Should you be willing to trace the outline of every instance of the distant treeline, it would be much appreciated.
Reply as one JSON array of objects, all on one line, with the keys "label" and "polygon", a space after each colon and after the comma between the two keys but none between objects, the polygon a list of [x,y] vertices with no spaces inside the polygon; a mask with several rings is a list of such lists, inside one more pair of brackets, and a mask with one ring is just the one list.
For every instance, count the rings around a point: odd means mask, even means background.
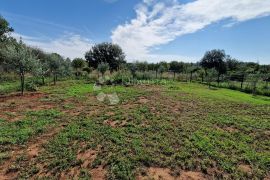
[{"label": "distant treeline", "polygon": [[[72,60],[68,58],[64,58],[60,55],[56,53],[47,53],[38,48],[30,47],[24,44],[22,40],[16,40],[8,34],[13,31],[9,24],[4,18],[0,16],[0,82],[9,81],[16,78],[15,75],[20,79],[21,93],[23,94],[26,85],[29,86],[24,79],[28,77],[39,79],[38,83],[31,82],[30,86],[42,85],[46,83],[45,80],[51,77],[54,83],[60,78],[71,78],[94,77],[93,72],[103,75],[108,71],[114,76],[114,83],[122,83],[127,80],[167,79],[182,81],[196,81],[207,84],[210,86],[217,86],[226,87],[239,90],[266,95],[270,95],[268,84],[270,80],[270,65],[262,65],[252,62],[242,62],[226,55],[224,50],[215,50],[207,51],[200,61],[196,63],[189,63],[177,61],[153,63],[148,63],[145,61],[138,61],[131,63],[127,63],[125,59],[125,55],[120,46],[110,43],[103,43],[93,46],[89,51],[85,53],[85,59],[80,58],[76,58]],[[237,82],[241,85],[236,85],[231,82]]]}]

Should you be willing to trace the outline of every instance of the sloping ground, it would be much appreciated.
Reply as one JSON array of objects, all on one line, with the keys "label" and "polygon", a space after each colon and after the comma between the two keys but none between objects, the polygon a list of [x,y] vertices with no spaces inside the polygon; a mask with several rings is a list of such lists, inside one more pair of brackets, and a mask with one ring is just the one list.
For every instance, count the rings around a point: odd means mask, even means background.
[{"label": "sloping ground", "polygon": [[[23,178],[30,179],[45,178],[70,179],[89,178],[96,179],[208,179],[267,178],[269,170],[270,144],[270,100],[264,97],[253,97],[239,92],[221,89],[211,90],[204,86],[193,84],[172,84],[163,86],[153,85],[144,85],[129,87],[114,86],[110,87],[104,87],[99,91],[94,91],[91,84],[86,84],[81,81],[67,81],[57,85],[43,88],[41,93],[27,95],[22,98],[15,96],[11,96],[1,99],[0,106],[0,121],[1,125],[0,132],[0,179]],[[97,96],[101,91],[106,95],[116,93],[120,100],[117,105],[110,105],[109,98],[102,102],[97,100]],[[11,111],[13,115],[9,115]]]}]

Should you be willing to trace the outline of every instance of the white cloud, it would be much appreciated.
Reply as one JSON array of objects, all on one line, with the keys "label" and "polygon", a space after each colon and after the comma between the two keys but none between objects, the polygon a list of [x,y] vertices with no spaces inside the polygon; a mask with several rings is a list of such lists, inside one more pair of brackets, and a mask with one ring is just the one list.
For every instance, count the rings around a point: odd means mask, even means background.
[{"label": "white cloud", "polygon": [[261,17],[270,15],[270,0],[198,0],[183,4],[180,3],[176,0],[143,0],[143,2],[137,5],[135,9],[136,13],[136,17],[126,24],[120,25],[112,32],[111,38],[114,43],[118,43],[123,49],[126,52],[128,59],[138,59],[156,56],[151,53],[151,49],[157,46],[166,44],[181,36],[198,31],[213,23],[226,19],[232,20],[232,23],[237,23]]},{"label": "white cloud", "polygon": [[93,44],[92,43],[89,39],[82,37],[79,35],[67,33],[60,37],[53,40],[43,39],[39,39],[41,38],[27,36],[15,33],[13,33],[10,35],[14,37],[17,39],[22,38],[22,39],[26,44],[31,46],[40,48],[47,52],[51,52],[49,53],[55,52],[65,57],[68,57],[72,59],[77,57],[81,57],[83,58],[86,51],[90,50]]}]

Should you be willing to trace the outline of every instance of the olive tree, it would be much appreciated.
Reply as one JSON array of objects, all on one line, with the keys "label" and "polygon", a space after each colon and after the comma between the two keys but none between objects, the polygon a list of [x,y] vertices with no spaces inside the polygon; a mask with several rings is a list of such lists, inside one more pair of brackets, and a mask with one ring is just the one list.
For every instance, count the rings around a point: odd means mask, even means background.
[{"label": "olive tree", "polygon": [[9,21],[6,21],[1,15],[0,18],[0,40],[3,41],[5,36],[4,36],[6,33],[13,32],[13,28],[11,28],[8,22]]},{"label": "olive tree", "polygon": [[81,58],[75,58],[72,62],[71,64],[74,69],[75,69],[75,74],[77,78],[81,73],[81,72],[85,65],[85,61]]},{"label": "olive tree", "polygon": [[68,58],[65,59],[61,58],[59,71],[58,74],[63,77],[67,77],[72,75],[72,67],[71,63],[72,63],[70,59]]},{"label": "olive tree", "polygon": [[219,50],[213,49],[215,50],[207,51],[205,54],[200,63],[200,64],[205,70],[213,68],[217,71],[217,79],[218,85],[220,82],[220,77],[221,75],[226,73],[227,69],[227,67],[225,61],[227,56],[226,55],[224,50]]},{"label": "olive tree", "polygon": [[38,60],[34,54],[32,53],[32,49],[28,47],[20,40],[19,43],[17,41],[13,41],[13,42],[8,44],[5,48],[1,49],[0,50],[2,55],[4,55],[4,63],[10,65],[14,70],[14,71],[18,73],[20,77],[21,91],[22,96],[24,92],[25,82],[25,73],[30,72],[28,73],[33,73],[38,67]]},{"label": "olive tree", "polygon": [[160,74],[160,78],[162,78],[162,74],[166,71],[166,67],[165,69],[164,65],[160,65],[158,69],[158,71]]},{"label": "olive tree", "polygon": [[188,69],[188,70],[190,74],[190,82],[192,82],[193,78],[193,74],[200,70],[200,68],[196,66],[191,65]]},{"label": "olive tree", "polygon": [[109,68],[109,64],[107,63],[102,62],[102,63],[99,64],[97,68],[97,70],[102,74],[102,78],[103,77],[105,73]]},{"label": "olive tree", "polygon": [[62,58],[63,59],[60,55],[56,53],[52,53],[50,56],[49,61],[49,67],[50,71],[53,76],[53,81],[55,86],[57,79],[57,75],[59,72],[60,67],[61,63]]},{"label": "olive tree", "polygon": [[85,58],[88,62],[89,67],[97,68],[99,64],[103,63],[107,63],[109,65],[110,71],[113,71],[118,70],[119,66],[124,63],[125,63],[125,55],[120,46],[116,44],[108,43],[102,43],[94,46],[85,54]]},{"label": "olive tree", "polygon": [[133,80],[136,76],[137,67],[136,64],[132,63],[131,63],[129,67],[131,73],[133,78]]},{"label": "olive tree", "polygon": [[144,62],[136,61],[135,64],[137,68],[138,71],[144,72],[148,70],[148,64],[145,60]]},{"label": "olive tree", "polygon": [[170,62],[169,66],[169,70],[173,72],[174,74],[174,78],[175,80],[175,75],[176,73],[180,73],[183,72],[184,66],[182,62],[181,62],[174,61]]},{"label": "olive tree", "polygon": [[5,56],[3,51],[5,48],[6,44],[9,44],[11,40],[12,41],[15,41],[15,39],[7,37],[6,34],[13,31],[14,30],[10,27],[8,22],[0,15],[0,48],[2,51],[2,53],[0,53],[0,66],[1,66],[0,68],[4,70],[7,70],[5,64],[4,60]]},{"label": "olive tree", "polygon": [[50,70],[49,61],[50,56],[42,50],[38,48],[32,48],[33,54],[37,57],[39,61],[38,62],[37,76],[41,77],[42,81],[43,86],[45,83],[45,76],[49,74]]},{"label": "olive tree", "polygon": [[261,65],[259,69],[259,72],[261,76],[263,81],[265,81],[266,85],[265,83],[265,87],[267,90],[268,88],[269,90],[268,85],[270,81],[270,65]]}]

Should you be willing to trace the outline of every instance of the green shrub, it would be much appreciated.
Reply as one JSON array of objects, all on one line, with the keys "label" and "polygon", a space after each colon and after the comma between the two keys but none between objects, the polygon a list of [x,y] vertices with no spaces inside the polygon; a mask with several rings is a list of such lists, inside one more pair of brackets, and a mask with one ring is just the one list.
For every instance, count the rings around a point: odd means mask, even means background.
[{"label": "green shrub", "polygon": [[38,86],[36,82],[34,81],[28,81],[30,82],[26,82],[25,87],[27,91],[32,91],[33,92],[38,90]]},{"label": "green shrub", "polygon": [[129,83],[131,81],[132,77],[132,76],[131,72],[127,71],[119,71],[114,74],[113,75],[112,79],[112,83],[117,84],[125,83]]}]

